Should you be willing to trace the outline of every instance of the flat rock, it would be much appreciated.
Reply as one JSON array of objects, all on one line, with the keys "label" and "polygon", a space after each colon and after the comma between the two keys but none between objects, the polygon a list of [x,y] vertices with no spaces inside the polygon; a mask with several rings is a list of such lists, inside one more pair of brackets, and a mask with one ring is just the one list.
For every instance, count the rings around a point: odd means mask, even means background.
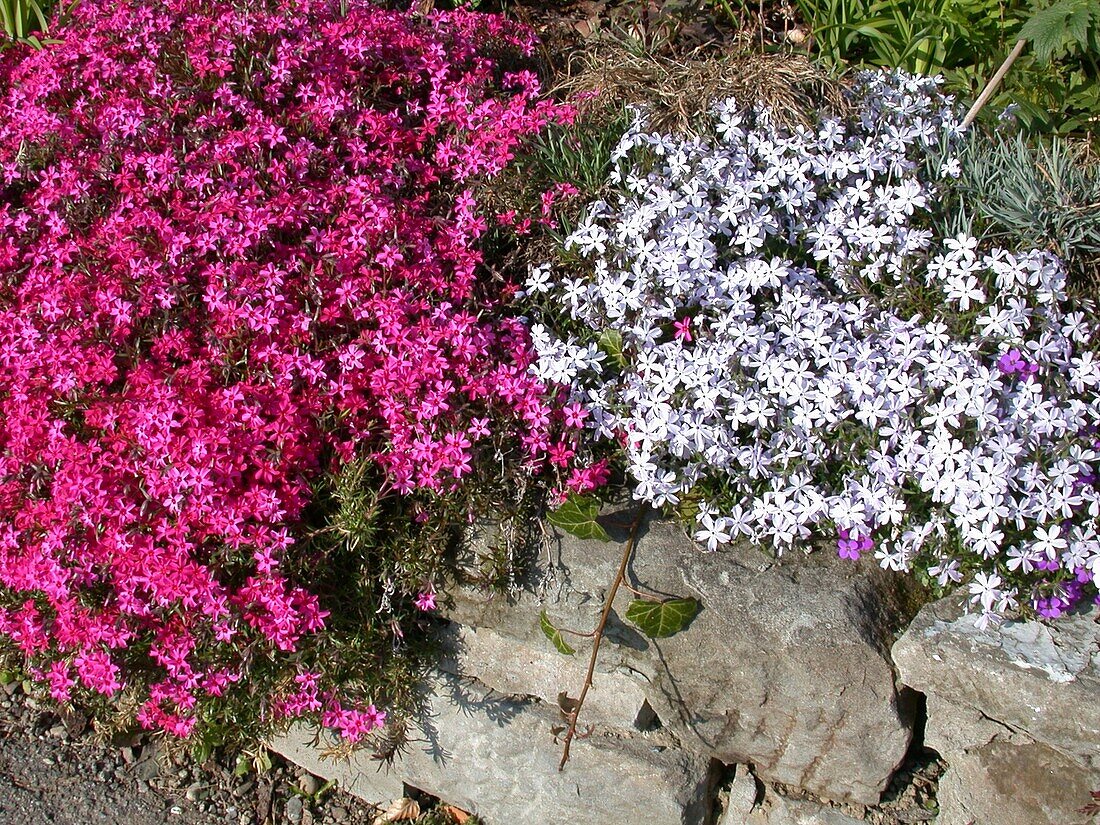
[{"label": "flat rock", "polygon": [[[549,655],[546,647],[547,641],[542,634],[525,637],[523,644],[517,644],[516,639],[492,626],[471,627],[454,622],[449,622],[438,630],[443,652],[438,664],[441,669],[456,675],[473,677],[501,692],[538,697],[552,704],[562,690],[575,694],[583,683],[587,666],[587,656]],[[644,730],[652,724],[654,715],[648,704],[644,688],[647,679],[640,673],[612,664],[610,668],[602,656],[597,665],[593,688],[586,698],[582,714],[586,722],[614,727]]]},{"label": "flat rock", "polygon": [[930,712],[924,741],[948,759],[966,748],[986,744],[996,733],[1025,732],[1031,739],[1056,750],[1085,767],[1100,768],[1100,607],[1074,614],[1047,624],[1035,621],[1014,621],[980,631],[971,615],[964,614],[960,598],[948,597],[923,608],[891,651],[903,683],[927,695]]},{"label": "flat rock", "polygon": [[484,818],[491,825],[557,825],[561,822],[618,822],[641,821],[688,825],[703,825],[710,813],[715,766],[706,758],[678,750],[660,736],[616,736],[597,733],[573,743],[571,760],[562,773],[557,769],[562,747],[554,741],[550,728],[558,723],[558,713],[539,702],[497,694],[476,682],[438,672],[427,695],[428,710],[408,750],[388,768],[361,752],[346,760],[324,759],[328,736],[300,724],[271,742],[272,748],[316,775],[338,782],[341,787],[372,803],[403,796],[405,785],[425,791]]},{"label": "flat rock", "polygon": [[[728,763],[752,763],[761,778],[801,787],[833,800],[875,803],[905,754],[912,733],[912,711],[898,696],[888,652],[897,613],[897,580],[872,567],[842,562],[831,553],[790,553],[779,561],[745,543],[707,553],[674,525],[649,521],[640,533],[628,581],[661,595],[694,596],[703,608],[686,631],[666,639],[650,640],[620,619],[633,597],[620,589],[600,657],[600,673],[589,696],[595,720],[614,719],[623,725],[643,697],[662,722],[686,747]],[[448,617],[481,635],[486,629],[497,636],[492,649],[511,648],[513,657],[501,668],[489,657],[466,656],[463,668],[497,687],[554,701],[559,690],[579,691],[589,647],[588,639],[566,637],[578,654],[562,658],[539,629],[539,612],[544,609],[556,626],[585,630],[593,628],[616,571],[631,512],[609,513],[603,520],[616,542],[585,541],[553,529],[549,547],[523,590],[511,601],[474,590],[459,591]]]},{"label": "flat rock", "polygon": [[1024,823],[1058,823],[1062,825],[1087,825],[1095,822],[1095,818],[1080,811],[1091,801],[1090,792],[1099,789],[1100,776],[1086,771],[1060,753],[1044,745],[1025,739],[1018,741],[1005,740],[998,737],[957,757],[940,780],[937,798],[939,806],[937,825],[1020,825]]},{"label": "flat rock", "polygon": [[964,600],[955,595],[924,607],[892,650],[901,681],[927,695],[926,745],[938,751],[950,765],[939,784],[939,825],[1017,825],[1021,823],[1057,822],[1068,825],[1092,821],[1079,810],[1090,802],[1090,792],[1100,788],[1100,610],[1094,607],[1049,623],[1015,621],[981,630],[964,610]]},{"label": "flat rock", "polygon": [[758,793],[758,787],[755,779],[748,770],[746,766],[737,766],[733,780],[730,785],[725,809],[722,820],[722,825],[742,825],[747,819],[752,810],[755,806]]}]

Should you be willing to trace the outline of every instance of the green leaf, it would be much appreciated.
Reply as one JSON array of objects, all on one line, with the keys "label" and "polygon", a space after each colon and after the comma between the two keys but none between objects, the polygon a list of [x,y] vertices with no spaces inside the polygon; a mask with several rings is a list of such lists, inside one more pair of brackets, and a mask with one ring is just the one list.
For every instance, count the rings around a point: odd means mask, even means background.
[{"label": "green leaf", "polygon": [[565,655],[573,655],[576,651],[564,641],[562,632],[551,623],[544,608],[540,613],[540,626],[543,632],[559,652]]},{"label": "green leaf", "polygon": [[208,740],[203,740],[194,745],[193,757],[198,764],[204,764],[213,754],[214,750],[214,746],[212,742]]},{"label": "green leaf", "polygon": [[1100,26],[1100,11],[1091,5],[1091,0],[1058,0],[1050,6],[1036,10],[1024,24],[1019,33],[1019,37],[1030,42],[1039,63],[1048,64],[1052,59],[1072,50],[1088,50],[1089,30],[1095,26]]},{"label": "green leaf", "polygon": [[680,632],[697,615],[700,605],[695,598],[677,598],[658,602],[644,599],[635,599],[628,607],[625,617],[651,638],[665,638]]},{"label": "green leaf", "polygon": [[596,522],[599,507],[597,502],[589,497],[577,496],[571,496],[566,502],[548,515],[549,522],[565,531],[582,539],[597,539],[603,541],[611,541],[610,537],[601,525]]},{"label": "green leaf", "polygon": [[251,763],[247,756],[240,754],[237,758],[233,773],[235,776],[240,777],[248,774],[251,768]]},{"label": "green leaf", "polygon": [[603,331],[598,340],[597,345],[603,352],[607,354],[610,360],[620,369],[625,368],[626,362],[623,352],[623,341],[621,333],[615,330],[608,329]]}]

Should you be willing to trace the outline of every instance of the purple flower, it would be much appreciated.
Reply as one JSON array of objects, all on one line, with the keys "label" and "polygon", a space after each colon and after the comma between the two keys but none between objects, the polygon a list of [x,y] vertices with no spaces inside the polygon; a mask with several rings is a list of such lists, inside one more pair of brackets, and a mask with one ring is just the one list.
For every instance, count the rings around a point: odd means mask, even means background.
[{"label": "purple flower", "polygon": [[1058,618],[1064,614],[1068,605],[1067,601],[1058,597],[1051,597],[1043,599],[1038,599],[1033,603],[1037,614],[1045,618],[1052,619]]},{"label": "purple flower", "polygon": [[1024,359],[1020,351],[1014,348],[1005,353],[998,359],[997,366],[1003,374],[1010,375],[1017,374],[1022,376],[1025,380],[1035,377],[1039,370],[1039,364],[1031,363]]},{"label": "purple flower", "polygon": [[1074,489],[1076,489],[1093,485],[1097,482],[1098,478],[1096,474],[1089,472],[1080,472],[1074,483]]},{"label": "purple flower", "polygon": [[837,544],[839,557],[856,561],[860,559],[861,553],[871,550],[875,544],[869,536],[860,536],[858,531],[850,531],[842,528],[839,532],[839,539]]},{"label": "purple flower", "polygon": [[999,358],[997,364],[1002,373],[1007,374],[1013,374],[1017,372],[1024,363],[1019,349],[1011,349]]}]

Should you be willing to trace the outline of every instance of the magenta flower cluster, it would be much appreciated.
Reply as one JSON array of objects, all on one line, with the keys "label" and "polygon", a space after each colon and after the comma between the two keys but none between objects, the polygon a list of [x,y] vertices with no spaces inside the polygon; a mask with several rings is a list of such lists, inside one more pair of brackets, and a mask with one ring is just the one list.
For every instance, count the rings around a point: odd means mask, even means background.
[{"label": "magenta flower cluster", "polygon": [[838,533],[837,550],[840,558],[858,561],[864,552],[868,552],[874,548],[874,542],[869,534],[865,534],[858,530],[840,529]]},{"label": "magenta flower cluster", "polygon": [[[515,457],[534,466],[562,455],[565,426],[541,382],[529,373],[532,353],[524,326],[500,315],[495,295],[479,279],[479,240],[497,216],[483,215],[472,193],[475,180],[503,169],[520,141],[569,112],[539,98],[533,74],[505,71],[491,55],[531,51],[532,35],[491,15],[437,12],[425,17],[377,8],[359,0],[260,0],[245,4],[213,4],[195,0],[113,0],[79,5],[56,45],[36,53],[12,50],[0,57],[0,586],[0,627],[59,701],[79,690],[115,697],[126,690],[145,726],[188,735],[200,704],[246,680],[249,657],[291,654],[325,626],[326,613],[317,596],[283,570],[315,477],[329,463],[365,458],[376,463],[394,491],[447,491],[469,474],[487,437],[507,434]],[[374,706],[352,711],[305,670],[293,696],[271,701],[286,711],[316,711],[354,740],[385,718]]]}]

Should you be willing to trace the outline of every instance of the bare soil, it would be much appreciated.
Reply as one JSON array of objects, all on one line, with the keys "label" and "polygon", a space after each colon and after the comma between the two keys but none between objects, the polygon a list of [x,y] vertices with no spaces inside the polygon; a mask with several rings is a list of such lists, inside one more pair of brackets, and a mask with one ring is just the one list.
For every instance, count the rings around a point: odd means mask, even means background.
[{"label": "bare soil", "polygon": [[176,764],[152,739],[143,738],[121,747],[99,742],[85,719],[77,717],[62,719],[12,684],[0,691],[0,825],[288,825],[361,825],[371,822],[376,809],[336,789],[317,794],[323,783],[272,756],[273,768],[262,774],[234,775],[233,765],[213,757],[202,765]]}]

